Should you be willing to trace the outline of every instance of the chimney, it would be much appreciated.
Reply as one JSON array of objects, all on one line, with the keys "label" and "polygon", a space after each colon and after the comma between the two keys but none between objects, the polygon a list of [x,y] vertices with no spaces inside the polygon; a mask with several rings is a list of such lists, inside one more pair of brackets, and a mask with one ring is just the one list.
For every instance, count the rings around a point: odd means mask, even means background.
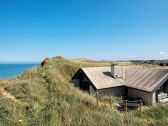
[{"label": "chimney", "polygon": [[117,66],[117,64],[112,64],[111,67],[111,73],[112,77],[116,79],[117,78],[123,78],[123,76],[124,72],[123,74],[124,71],[122,66]]},{"label": "chimney", "polygon": [[111,64],[111,75],[115,78],[117,78],[116,73],[116,64]]}]

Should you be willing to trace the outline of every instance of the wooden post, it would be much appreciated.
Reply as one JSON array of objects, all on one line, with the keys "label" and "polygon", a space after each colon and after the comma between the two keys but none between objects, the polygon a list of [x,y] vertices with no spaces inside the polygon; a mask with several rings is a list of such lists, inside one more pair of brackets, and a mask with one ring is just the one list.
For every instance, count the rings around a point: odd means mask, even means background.
[{"label": "wooden post", "polygon": [[89,101],[89,109],[91,106],[91,98]]},{"label": "wooden post", "polygon": [[140,105],[139,112],[139,116],[141,116],[142,104],[142,100],[140,99],[139,101]]},{"label": "wooden post", "polygon": [[96,97],[97,107],[98,105],[98,92],[96,92]]},{"label": "wooden post", "polygon": [[127,109],[128,103],[127,105],[127,100],[125,100],[125,111],[127,115]]},{"label": "wooden post", "polygon": [[110,96],[110,107],[112,107],[112,98]]}]

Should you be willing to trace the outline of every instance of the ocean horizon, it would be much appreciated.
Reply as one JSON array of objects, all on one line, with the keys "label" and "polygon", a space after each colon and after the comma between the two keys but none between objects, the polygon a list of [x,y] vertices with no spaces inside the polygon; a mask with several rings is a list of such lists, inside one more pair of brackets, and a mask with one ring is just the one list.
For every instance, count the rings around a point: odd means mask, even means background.
[{"label": "ocean horizon", "polygon": [[16,77],[20,75],[27,70],[31,68],[40,65],[37,63],[0,63],[0,79],[12,78]]}]

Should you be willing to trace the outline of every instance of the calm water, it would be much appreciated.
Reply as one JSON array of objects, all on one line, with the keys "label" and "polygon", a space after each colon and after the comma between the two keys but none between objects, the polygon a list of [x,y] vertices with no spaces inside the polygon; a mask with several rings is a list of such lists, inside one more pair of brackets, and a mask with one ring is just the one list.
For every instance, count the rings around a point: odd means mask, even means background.
[{"label": "calm water", "polygon": [[19,75],[25,71],[33,67],[39,65],[37,64],[0,64],[0,78],[10,78],[15,77]]}]

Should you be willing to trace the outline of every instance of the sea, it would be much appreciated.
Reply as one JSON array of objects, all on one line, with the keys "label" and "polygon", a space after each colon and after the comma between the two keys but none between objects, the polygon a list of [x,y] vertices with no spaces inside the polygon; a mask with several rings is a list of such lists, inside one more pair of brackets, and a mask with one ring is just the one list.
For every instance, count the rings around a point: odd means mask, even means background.
[{"label": "sea", "polygon": [[24,63],[21,64],[17,63],[19,64],[14,63],[16,64],[0,64],[0,79],[3,79],[16,77],[20,75],[27,70],[33,67],[35,67],[39,65],[40,64],[35,63],[23,64]]}]

